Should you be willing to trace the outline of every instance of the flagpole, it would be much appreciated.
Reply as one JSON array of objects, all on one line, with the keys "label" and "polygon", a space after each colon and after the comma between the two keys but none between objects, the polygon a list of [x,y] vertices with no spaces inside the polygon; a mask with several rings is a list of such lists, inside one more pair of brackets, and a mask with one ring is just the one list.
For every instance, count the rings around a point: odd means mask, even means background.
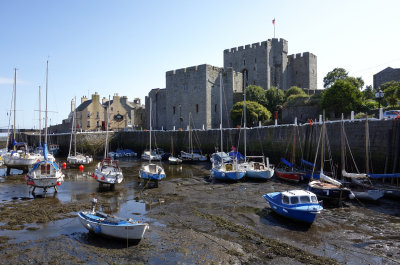
[{"label": "flagpole", "polygon": [[275,37],[275,17],[272,21],[274,29],[274,39]]}]

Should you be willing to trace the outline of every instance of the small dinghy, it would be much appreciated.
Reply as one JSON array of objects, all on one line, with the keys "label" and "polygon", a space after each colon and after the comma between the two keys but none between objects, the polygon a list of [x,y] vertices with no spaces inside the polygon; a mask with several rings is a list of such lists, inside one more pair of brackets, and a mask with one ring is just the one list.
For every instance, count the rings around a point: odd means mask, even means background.
[{"label": "small dinghy", "polygon": [[313,223],[316,217],[323,209],[323,208],[319,203],[315,194],[309,191],[303,190],[290,190],[292,191],[277,192],[269,193],[262,196],[270,205],[273,211],[279,214],[292,219],[308,223]]},{"label": "small dinghy", "polygon": [[145,232],[149,227],[149,225],[140,221],[134,220],[130,218],[122,218],[107,214],[99,211],[95,211],[95,206],[97,202],[97,199],[92,199],[93,206],[92,211],[82,211],[78,213],[79,218],[82,225],[90,232],[104,236],[110,237],[118,239],[125,240],[134,241],[138,243],[143,237]]}]

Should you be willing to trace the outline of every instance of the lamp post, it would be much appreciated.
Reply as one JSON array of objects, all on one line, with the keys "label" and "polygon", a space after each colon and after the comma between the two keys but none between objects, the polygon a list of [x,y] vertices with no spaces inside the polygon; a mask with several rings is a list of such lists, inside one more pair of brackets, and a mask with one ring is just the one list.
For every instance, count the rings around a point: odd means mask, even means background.
[{"label": "lamp post", "polygon": [[380,108],[381,99],[384,98],[384,93],[380,88],[379,91],[378,90],[375,94],[375,98],[378,100],[379,104],[379,110]]}]

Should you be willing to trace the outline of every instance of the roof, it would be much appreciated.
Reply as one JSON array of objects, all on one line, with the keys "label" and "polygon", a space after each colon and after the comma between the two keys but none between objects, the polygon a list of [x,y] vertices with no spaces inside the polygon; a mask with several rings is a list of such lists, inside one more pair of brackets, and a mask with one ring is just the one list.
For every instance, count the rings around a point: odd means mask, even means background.
[{"label": "roof", "polygon": [[293,196],[301,196],[308,195],[306,196],[313,195],[315,196],[315,194],[309,191],[305,190],[289,190],[291,191],[286,191],[282,192],[282,195],[285,195],[290,197]]},{"label": "roof", "polygon": [[88,107],[88,104],[89,106],[92,102],[92,100],[86,100],[86,101],[80,104],[76,109],[76,111],[82,111]]},{"label": "roof", "polygon": [[108,105],[112,105],[113,104],[113,100],[108,100],[110,101],[107,101],[103,103],[102,104],[103,107],[108,107]]}]

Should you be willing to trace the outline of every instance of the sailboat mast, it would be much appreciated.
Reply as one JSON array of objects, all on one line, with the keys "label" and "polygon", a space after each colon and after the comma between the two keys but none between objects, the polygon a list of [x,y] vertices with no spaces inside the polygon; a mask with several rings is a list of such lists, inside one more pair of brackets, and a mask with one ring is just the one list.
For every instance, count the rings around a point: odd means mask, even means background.
[{"label": "sailboat mast", "polygon": [[[14,117],[13,134],[13,140],[17,139],[16,138],[16,80],[17,76],[16,74],[17,70],[15,67],[14,80]],[[15,151],[15,147],[14,145],[14,149]]]},{"label": "sailboat mast", "polygon": [[46,99],[45,104],[46,102],[45,109],[45,143],[47,147],[47,119],[48,97],[47,99],[48,91],[48,60],[46,63]]},{"label": "sailboat mast", "polygon": [[149,159],[149,163],[151,163],[151,157],[152,153],[151,144],[151,139],[152,125],[151,120],[152,122],[152,101],[150,97],[150,119],[149,126],[150,124],[149,139],[150,143],[149,144],[150,148]]},{"label": "sailboat mast", "polygon": [[322,131],[322,135],[321,152],[321,171],[319,172],[323,173],[324,163],[325,144],[325,111],[323,111],[323,120]]},{"label": "sailboat mast", "polygon": [[[75,110],[74,108],[73,119],[73,128],[72,130],[74,134],[74,155],[76,156],[76,105],[75,106],[74,104]],[[74,99],[75,103],[76,104],[76,96]]]},{"label": "sailboat mast", "polygon": [[110,107],[110,97],[109,95],[108,108],[106,108],[106,141],[105,145],[104,158],[105,159],[107,158],[108,146],[108,129],[109,115],[108,110]]},{"label": "sailboat mast", "polygon": [[222,79],[222,73],[220,73],[220,135],[221,139],[220,137],[221,144],[220,151],[223,152],[223,138],[222,121],[222,88],[223,84]]},{"label": "sailboat mast", "polygon": [[295,161],[295,149],[296,143],[295,139],[297,138],[295,138],[296,134],[296,126],[298,125],[294,125],[293,130],[293,139],[292,144],[293,142],[292,151],[291,163],[294,165]]},{"label": "sailboat mast", "polygon": [[245,159],[246,161],[247,153],[247,149],[246,144],[247,146],[246,140],[247,136],[246,135],[246,124],[247,120],[246,102],[246,87],[247,73],[245,70],[244,74],[244,76],[245,74],[243,83],[244,99],[243,109],[244,117],[244,153]]},{"label": "sailboat mast", "polygon": [[41,86],[39,86],[39,146],[41,146]]},{"label": "sailboat mast", "polygon": [[[345,149],[344,132],[344,116],[342,113],[342,119],[341,136],[341,162],[342,172],[346,171],[345,170]],[[344,177],[342,173],[342,180],[344,180]]]},{"label": "sailboat mast", "polygon": [[366,166],[366,172],[364,173],[368,174],[369,172],[369,130],[368,119],[368,115],[366,115],[365,132],[365,143],[366,149],[365,147],[366,157],[366,162],[365,160]]}]

